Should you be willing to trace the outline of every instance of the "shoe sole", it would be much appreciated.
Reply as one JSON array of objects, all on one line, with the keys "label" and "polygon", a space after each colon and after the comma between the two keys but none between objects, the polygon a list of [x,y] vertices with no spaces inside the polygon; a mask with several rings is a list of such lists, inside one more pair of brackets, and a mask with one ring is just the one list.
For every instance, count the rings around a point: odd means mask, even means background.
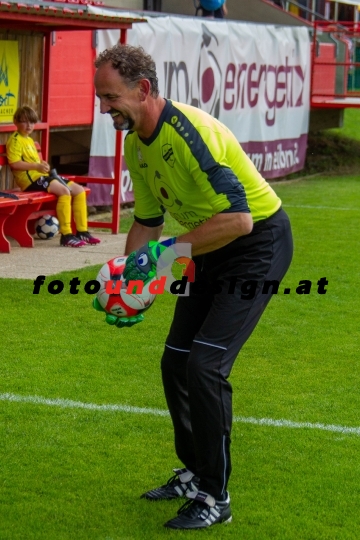
[{"label": "shoe sole", "polygon": [[214,525],[221,524],[222,524],[226,525],[231,523],[232,521],[232,515],[222,520],[219,520],[214,522],[210,524],[201,525],[197,527],[191,527],[183,526],[185,527],[177,526],[172,526],[171,523],[172,520],[164,524],[164,527],[175,530],[192,530],[206,529]]},{"label": "shoe sole", "polygon": [[76,248],[80,248],[85,246],[87,244],[75,245],[66,245],[60,244],[60,247],[65,247]]}]

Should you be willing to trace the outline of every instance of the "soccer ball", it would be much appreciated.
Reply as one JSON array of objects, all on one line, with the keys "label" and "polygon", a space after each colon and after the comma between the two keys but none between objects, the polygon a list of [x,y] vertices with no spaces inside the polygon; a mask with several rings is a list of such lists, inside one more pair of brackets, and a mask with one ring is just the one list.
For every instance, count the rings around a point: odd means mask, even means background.
[{"label": "soccer ball", "polygon": [[57,218],[53,216],[48,215],[44,215],[36,221],[35,226],[35,230],[38,237],[42,239],[49,239],[53,237],[58,234],[59,230],[59,222]]},{"label": "soccer ball", "polygon": [[100,288],[97,294],[97,299],[104,310],[108,313],[117,317],[132,317],[145,311],[151,306],[157,296],[149,291],[149,287],[152,281],[144,285],[142,291],[136,292],[127,291],[128,286],[126,284],[122,274],[125,267],[127,256],[121,256],[108,261],[100,270],[96,279],[100,284]]}]

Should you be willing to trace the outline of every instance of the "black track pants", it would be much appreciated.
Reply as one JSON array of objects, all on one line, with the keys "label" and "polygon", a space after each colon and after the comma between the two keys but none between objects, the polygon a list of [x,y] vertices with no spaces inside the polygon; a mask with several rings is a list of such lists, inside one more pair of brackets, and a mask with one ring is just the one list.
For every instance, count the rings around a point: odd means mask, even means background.
[{"label": "black track pants", "polygon": [[230,451],[230,438],[232,419],[232,389],[228,379],[234,362],[241,348],[254,329],[271,297],[271,286],[269,293],[263,294],[263,284],[270,281],[281,282],[291,262],[293,247],[290,223],[284,210],[279,210],[275,215],[256,224],[251,234],[240,238],[228,245],[206,255],[194,258],[196,266],[196,277],[189,297],[178,297],[174,317],[166,343],[161,365],[164,389],[175,432],[175,447],[178,458],[187,468],[200,477],[200,489],[218,498],[225,493],[231,470]]}]

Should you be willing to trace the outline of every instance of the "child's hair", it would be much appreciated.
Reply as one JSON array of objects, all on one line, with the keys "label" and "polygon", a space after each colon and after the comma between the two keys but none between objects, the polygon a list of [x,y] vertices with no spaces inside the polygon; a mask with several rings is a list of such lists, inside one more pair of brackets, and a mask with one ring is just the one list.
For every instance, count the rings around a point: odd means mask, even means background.
[{"label": "child's hair", "polygon": [[14,122],[20,122],[26,120],[32,123],[37,123],[38,121],[38,117],[36,113],[31,107],[27,106],[22,106],[24,107],[19,107],[15,112],[13,118]]}]

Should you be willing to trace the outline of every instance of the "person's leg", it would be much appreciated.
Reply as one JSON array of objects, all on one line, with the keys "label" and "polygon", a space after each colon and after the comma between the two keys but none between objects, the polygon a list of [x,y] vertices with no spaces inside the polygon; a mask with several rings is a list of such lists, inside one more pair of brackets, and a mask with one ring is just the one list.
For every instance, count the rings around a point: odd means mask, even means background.
[{"label": "person's leg", "polygon": [[[185,467],[184,469],[174,469],[175,475],[166,484],[146,492],[141,497],[150,500],[169,500],[183,496],[187,493],[197,491],[199,479],[196,475],[196,460],[189,411],[187,384],[187,365],[188,357],[193,338],[200,327],[206,315],[211,303],[211,297],[205,300],[203,296],[195,296],[178,298],[170,331],[166,343],[161,363],[164,390],[174,429],[175,449],[179,459]],[[199,271],[196,278],[199,279]]]},{"label": "person's leg", "polygon": [[86,194],[82,186],[74,182],[70,181],[68,184],[70,190],[73,198],[73,213],[77,231],[76,234],[77,237],[88,244],[94,245],[100,243],[99,239],[94,237],[88,232],[87,215]]},{"label": "person's leg", "polygon": [[86,198],[86,194],[82,186],[79,185],[74,182],[70,181],[69,183],[69,187],[71,190],[71,194],[73,198],[72,205],[73,203],[73,211],[76,228],[77,232],[82,232],[87,231],[87,215]]},{"label": "person's leg", "polygon": [[[271,298],[271,294],[262,294],[262,285],[264,281],[281,281],[290,265],[292,254],[292,240],[290,227],[287,219],[279,214],[270,225],[265,224],[253,235],[239,242],[239,255],[235,255],[229,262],[227,269],[218,276],[225,280],[221,293],[215,294],[210,310],[193,341],[187,364],[187,385],[192,434],[196,457],[196,472],[200,479],[200,490],[210,494],[217,500],[223,500],[226,496],[227,485],[231,470],[230,449],[230,438],[232,419],[232,389],[228,379],[234,362],[243,345],[252,333]],[[243,284],[250,280],[255,283],[256,289],[247,295]],[[234,292],[229,294],[229,288],[227,280],[232,277],[238,277]],[[210,264],[209,273],[213,272]],[[212,276],[216,277],[216,269]]]},{"label": "person's leg", "polygon": [[56,206],[56,213],[59,221],[60,227],[60,233],[63,235],[72,235],[71,222],[71,195],[69,189],[62,183],[55,179],[52,179],[50,183],[48,188],[48,192],[53,194],[57,196],[58,198]]},{"label": "person's leg", "polygon": [[204,321],[210,308],[212,300],[212,294],[204,294],[178,298],[172,324],[167,338],[161,363],[163,386],[174,429],[175,449],[178,457],[185,467],[196,474],[196,458],[191,423],[188,396],[187,364],[193,340]]},{"label": "person's leg", "polygon": [[56,179],[51,179],[48,191],[58,197],[56,208],[57,215],[60,225],[60,231],[61,235],[60,242],[60,246],[77,248],[85,246],[86,242],[83,241],[75,236],[72,231],[71,222],[71,192],[65,181],[60,181]]},{"label": "person's leg", "polygon": [[[192,435],[196,457],[196,472],[200,479],[198,491],[185,494],[191,500],[180,509],[176,517],[165,523],[165,527],[175,529],[196,529],[231,521],[230,496],[226,489],[231,469],[230,452],[230,438],[232,418],[232,390],[228,378],[233,364],[241,348],[252,332],[271,297],[271,294],[263,294],[263,282],[268,281],[281,281],[290,264],[292,256],[292,239],[289,221],[285,213],[281,210],[277,215],[255,226],[252,233],[204,257],[204,269],[216,290],[211,307],[193,341],[187,361],[187,386]],[[220,280],[221,290],[217,289]]]}]

